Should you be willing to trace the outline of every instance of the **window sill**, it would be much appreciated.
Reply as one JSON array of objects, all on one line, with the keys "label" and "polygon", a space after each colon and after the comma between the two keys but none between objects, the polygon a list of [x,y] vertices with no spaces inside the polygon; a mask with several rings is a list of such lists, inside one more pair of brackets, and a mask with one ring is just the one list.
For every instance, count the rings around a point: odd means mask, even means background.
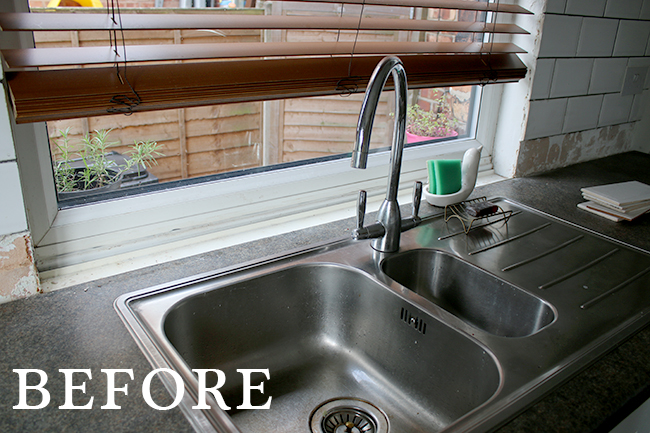
[{"label": "window sill", "polygon": [[[41,286],[44,292],[49,292],[126,272],[190,257],[259,239],[276,236],[341,220],[350,219],[349,228],[353,228],[354,223],[352,219],[356,213],[354,196],[347,202],[338,204],[258,222],[209,234],[202,235],[138,250],[134,252],[125,253],[73,265],[40,272]],[[490,170],[479,172],[477,186],[497,182],[505,179]],[[398,197],[399,202],[403,205],[411,202],[411,184],[405,181]],[[367,212],[375,212],[383,200],[383,194],[368,197]],[[341,232],[339,237],[347,236],[345,232]]]}]

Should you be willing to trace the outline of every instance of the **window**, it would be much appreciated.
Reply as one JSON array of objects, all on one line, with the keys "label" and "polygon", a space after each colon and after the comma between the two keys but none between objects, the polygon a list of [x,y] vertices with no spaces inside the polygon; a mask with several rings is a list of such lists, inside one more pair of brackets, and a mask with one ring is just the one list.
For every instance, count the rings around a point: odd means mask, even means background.
[{"label": "window", "polygon": [[[250,170],[245,176],[202,171],[201,164],[212,166],[214,161],[202,155],[195,157],[189,152],[182,156],[183,143],[178,143],[179,151],[171,150],[167,142],[158,166],[172,174],[168,178],[172,185],[182,187],[162,190],[163,186],[148,189],[145,194],[57,210],[53,210],[51,181],[42,175],[39,188],[47,198],[47,222],[39,222],[33,231],[39,267],[45,276],[56,274],[61,268],[82,269],[88,261],[115,260],[110,257],[118,253],[123,259],[144,256],[155,250],[187,247],[203,241],[209,244],[219,238],[220,232],[263,222],[271,215],[275,218],[288,218],[328,207],[350,207],[355,200],[357,191],[361,186],[379,198],[384,192],[388,155],[380,151],[372,156],[367,171],[356,171],[349,168],[349,161],[339,156],[351,150],[361,94],[344,97],[332,94],[317,97],[244,101],[214,106],[169,108],[170,122],[179,125],[183,116],[186,130],[195,127],[187,125],[187,120],[198,120],[202,111],[217,111],[219,122],[226,122],[241,115],[248,118],[232,153],[235,162],[226,165],[225,172],[244,167]],[[458,136],[407,148],[404,157],[401,185],[407,190],[411,181],[424,178],[424,161],[443,155],[459,155],[478,141],[485,146],[483,167],[489,167],[490,127],[476,128],[480,117],[490,116],[491,112],[468,109],[457,126]],[[411,101],[423,106],[454,97],[468,107],[477,107],[479,99],[490,105],[498,104],[499,90],[497,86],[489,86],[484,89],[468,87],[426,89],[415,77]],[[38,124],[16,125],[16,135],[35,135],[38,142],[70,123],[78,123],[80,132],[90,131],[102,124],[109,128],[121,123],[126,126],[115,129],[127,131],[131,122],[139,123],[138,117],[159,117],[164,111],[155,110],[120,117],[105,124],[107,116],[92,116],[84,120],[52,120],[48,122],[49,134]],[[322,128],[336,129],[342,109],[349,136],[307,149],[291,138],[328,139]],[[384,92],[385,103],[384,122],[377,122],[373,134],[376,149],[386,148],[389,140],[391,98]],[[120,140],[125,143],[137,139],[156,139],[162,124],[150,128],[150,135],[134,137],[126,134]],[[184,146],[188,149],[202,146],[200,138],[190,142],[187,134]],[[12,77],[10,73],[7,80],[15,103],[19,87],[12,88]],[[324,107],[333,104],[331,122],[324,119]],[[41,157],[36,164],[44,168],[42,142],[39,149]],[[262,168],[270,164],[278,164],[272,172]],[[430,34],[418,32],[417,38],[429,38]],[[445,33],[435,32],[436,44]],[[192,178],[209,175],[199,183]],[[191,166],[191,159],[197,159],[198,165]],[[413,14],[417,9],[403,7]],[[185,177],[190,184],[179,183]],[[300,122],[299,117],[312,119]],[[216,150],[209,150],[215,159]],[[309,160],[309,165],[299,161]]]},{"label": "window", "polygon": [[[185,108],[133,114],[129,116],[115,115],[53,121],[46,122],[53,160],[59,165],[67,156],[74,166],[84,167],[79,146],[85,136],[96,137],[98,130],[110,130],[106,141],[115,144],[106,149],[113,153],[109,158],[120,163],[132,151],[129,145],[142,140],[154,140],[159,146],[155,161],[141,171],[132,168],[114,188],[83,189],[83,183],[78,187],[59,186],[59,207],[64,208],[144,192],[148,192],[283,168],[344,158],[351,150],[363,95],[330,96]],[[430,140],[441,142],[474,137],[473,112],[479,106],[473,102],[479,89],[470,86],[415,90],[411,92],[412,107],[427,113],[433,113],[433,117],[409,126],[414,135],[410,140],[419,146]],[[393,92],[384,92],[372,138],[374,151],[388,150],[392,131]]]}]

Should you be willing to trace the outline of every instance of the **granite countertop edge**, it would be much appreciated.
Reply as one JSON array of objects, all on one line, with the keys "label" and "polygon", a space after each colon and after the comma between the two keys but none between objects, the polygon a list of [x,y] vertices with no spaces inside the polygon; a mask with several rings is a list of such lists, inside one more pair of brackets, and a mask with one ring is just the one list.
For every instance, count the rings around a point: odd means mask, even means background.
[{"label": "granite countertop edge", "polygon": [[[355,222],[352,218],[277,236],[271,237],[82,284],[54,292],[0,305],[0,322],[3,330],[0,341],[0,431],[124,431],[193,432],[178,408],[160,412],[151,408],[143,400],[141,386],[143,379],[152,369],[113,309],[113,300],[124,293],[251,261],[266,256],[348,236]],[[650,326],[646,326],[497,430],[501,433],[525,431],[530,432],[607,432],[641,400],[650,396]],[[638,152],[628,152],[530,177],[510,179],[477,188],[472,196],[505,197],[650,252],[650,216],[629,223],[614,223],[577,209],[576,204],[581,201],[580,187],[631,180],[650,183],[650,155]],[[51,397],[50,403],[41,410],[17,410],[12,407],[18,403],[18,375],[13,369],[40,369],[47,374],[48,382],[45,386]],[[65,400],[65,379],[59,369],[89,369],[92,376],[87,382],[86,394],[76,391],[76,404],[86,404],[93,395],[93,410],[67,410],[58,408]],[[129,395],[115,394],[120,410],[106,410],[99,408],[106,403],[106,376],[100,369],[133,369],[134,381],[124,376],[117,386],[128,383]],[[158,380],[154,379],[150,390],[152,398],[161,405],[171,403],[171,398]],[[423,215],[438,213],[438,209],[422,202]],[[30,404],[37,404],[40,396],[37,391],[29,391]]]}]

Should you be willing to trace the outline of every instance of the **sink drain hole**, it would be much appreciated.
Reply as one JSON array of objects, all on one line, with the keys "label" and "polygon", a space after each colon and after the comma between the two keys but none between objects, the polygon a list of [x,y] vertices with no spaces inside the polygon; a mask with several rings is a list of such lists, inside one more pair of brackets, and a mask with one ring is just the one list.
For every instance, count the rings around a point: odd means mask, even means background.
[{"label": "sink drain hole", "polygon": [[312,414],[310,424],[312,433],[388,433],[388,422],[384,413],[373,405],[362,400],[349,398],[343,398],[328,401],[317,408]]},{"label": "sink drain hole", "polygon": [[322,420],[322,428],[325,433],[376,433],[376,428],[372,419],[369,415],[357,410],[342,409],[332,413]]}]

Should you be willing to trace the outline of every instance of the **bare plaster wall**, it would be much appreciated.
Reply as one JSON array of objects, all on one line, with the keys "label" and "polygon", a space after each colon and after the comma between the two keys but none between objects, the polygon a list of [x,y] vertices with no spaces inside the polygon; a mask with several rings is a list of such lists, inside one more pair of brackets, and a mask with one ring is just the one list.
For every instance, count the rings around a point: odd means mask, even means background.
[{"label": "bare plaster wall", "polygon": [[566,134],[523,141],[520,147],[517,166],[517,176],[522,177],[563,167],[578,163],[628,151],[633,149],[633,137],[635,129],[635,123],[628,123]]},{"label": "bare plaster wall", "polygon": [[38,274],[34,262],[33,252],[29,233],[25,232],[23,233],[0,236],[0,303],[4,303],[36,294],[41,292]]}]

